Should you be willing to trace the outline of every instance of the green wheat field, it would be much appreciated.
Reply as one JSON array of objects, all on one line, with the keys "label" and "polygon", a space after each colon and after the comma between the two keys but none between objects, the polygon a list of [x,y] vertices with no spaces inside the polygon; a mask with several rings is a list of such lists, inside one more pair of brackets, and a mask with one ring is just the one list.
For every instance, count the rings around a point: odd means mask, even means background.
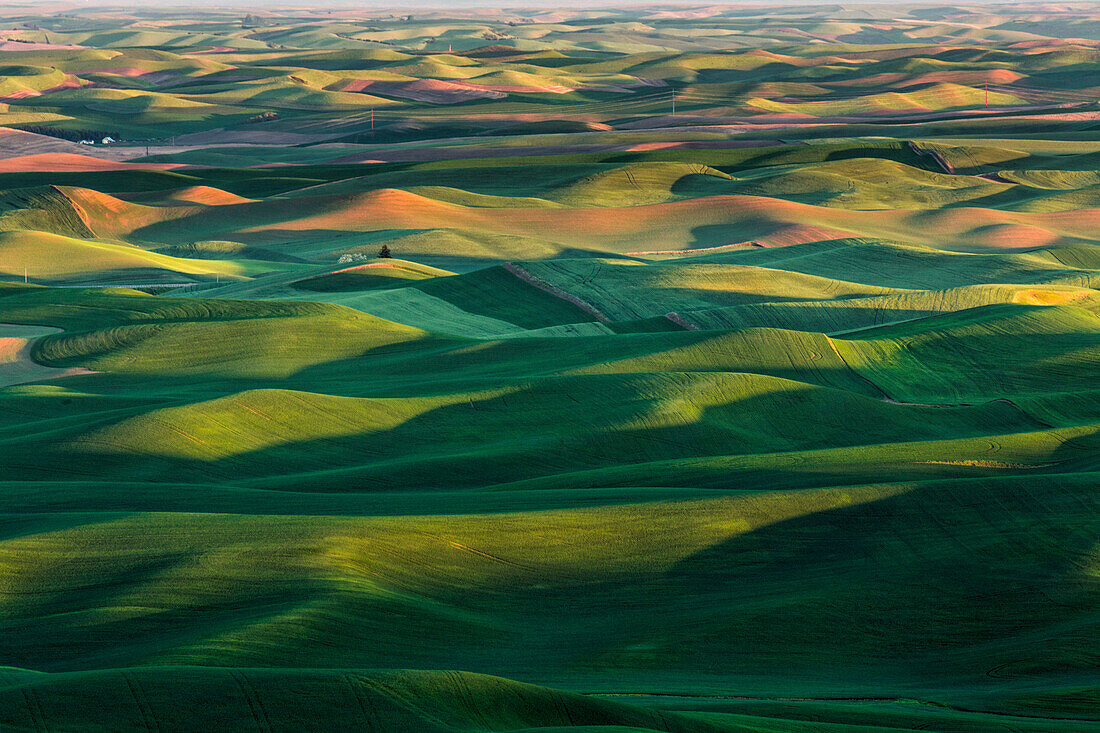
[{"label": "green wheat field", "polygon": [[1088,733],[1100,726],[1100,6],[1073,1],[1056,5],[893,4],[477,8],[0,5],[0,731],[281,731],[797,733]]}]

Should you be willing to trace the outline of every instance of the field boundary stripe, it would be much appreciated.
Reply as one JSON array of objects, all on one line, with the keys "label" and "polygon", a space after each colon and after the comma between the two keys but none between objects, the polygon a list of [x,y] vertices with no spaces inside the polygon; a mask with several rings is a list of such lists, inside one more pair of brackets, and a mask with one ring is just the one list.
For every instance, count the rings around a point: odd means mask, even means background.
[{"label": "field boundary stripe", "polygon": [[825,339],[835,354],[850,372],[852,372],[856,377],[869,385],[880,394],[882,399],[888,402],[896,402],[880,386],[859,372],[850,365],[837,348],[832,338],[825,334]]},{"label": "field boundary stripe", "polygon": [[545,281],[516,264],[510,262],[502,264],[504,269],[519,279],[549,294],[566,301],[595,317],[600,323],[611,323],[611,319],[594,306],[580,298],[557,287]]}]

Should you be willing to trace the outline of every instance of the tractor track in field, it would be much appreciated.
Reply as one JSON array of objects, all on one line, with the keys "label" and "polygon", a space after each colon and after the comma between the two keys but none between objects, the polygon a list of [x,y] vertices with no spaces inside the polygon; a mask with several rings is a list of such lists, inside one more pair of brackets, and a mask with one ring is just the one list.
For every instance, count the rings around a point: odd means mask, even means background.
[{"label": "tractor track in field", "polygon": [[492,561],[531,572],[535,572],[535,568],[471,547],[463,543],[438,535],[432,533],[424,532],[423,535],[447,544],[454,549],[465,551]]}]

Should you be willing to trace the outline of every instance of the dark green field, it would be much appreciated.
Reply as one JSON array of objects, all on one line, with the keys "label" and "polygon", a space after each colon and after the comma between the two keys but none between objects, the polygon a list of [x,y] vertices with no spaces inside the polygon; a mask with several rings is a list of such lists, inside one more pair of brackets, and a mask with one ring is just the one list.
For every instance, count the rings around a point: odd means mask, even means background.
[{"label": "dark green field", "polygon": [[894,5],[477,9],[0,7],[0,731],[314,731],[704,733],[1093,732],[1100,726],[1100,13],[1091,3],[1060,5]]}]

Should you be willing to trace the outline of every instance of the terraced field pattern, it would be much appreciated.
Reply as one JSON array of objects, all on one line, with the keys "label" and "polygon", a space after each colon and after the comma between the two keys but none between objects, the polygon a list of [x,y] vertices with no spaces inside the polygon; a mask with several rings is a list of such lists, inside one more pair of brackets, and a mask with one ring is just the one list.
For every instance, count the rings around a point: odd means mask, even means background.
[{"label": "terraced field pattern", "polygon": [[1049,5],[879,5],[460,8],[7,6],[0,12],[0,731],[280,731],[817,733],[1098,731],[1100,690],[1100,12],[1090,3]]}]

